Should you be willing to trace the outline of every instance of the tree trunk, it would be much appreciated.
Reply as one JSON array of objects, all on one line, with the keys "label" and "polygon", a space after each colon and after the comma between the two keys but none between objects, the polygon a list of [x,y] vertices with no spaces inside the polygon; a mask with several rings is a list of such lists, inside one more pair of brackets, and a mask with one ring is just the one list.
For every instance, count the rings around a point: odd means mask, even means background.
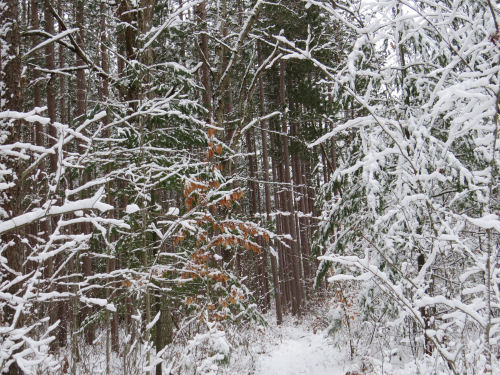
[{"label": "tree trunk", "polygon": [[[47,84],[46,90],[47,98],[47,110],[49,118],[53,124],[56,120],[56,86],[55,75],[52,74]],[[54,18],[50,10],[50,0],[45,0],[44,14],[45,20],[45,31],[53,36],[55,32],[54,22]],[[54,43],[48,43],[45,48],[45,62],[47,70],[52,71],[55,69],[55,50]],[[55,144],[57,136],[55,127],[50,126],[48,130],[49,138],[49,144]],[[57,169],[57,156],[53,153],[50,157],[50,170],[53,174]]]},{"label": "tree trunk", "polygon": [[[248,158],[249,172],[249,176],[250,204],[251,202],[250,211],[250,216],[255,217],[259,213],[258,202],[260,198],[259,193],[258,185],[256,181],[257,176],[256,169],[256,155],[253,147],[254,143],[253,131],[246,131],[246,139]],[[259,305],[263,308],[265,308],[265,299],[267,294],[266,281],[266,270],[265,263],[263,260],[263,254],[257,254],[257,259],[253,262],[258,276],[257,284],[259,287],[257,288],[260,295],[258,299]]]},{"label": "tree trunk", "polygon": [[[47,103],[47,112],[52,124],[57,121],[56,114],[56,82],[55,75],[52,73],[46,87]],[[44,7],[45,31],[53,36],[55,32],[54,22],[54,18],[50,10],[50,0],[45,0]],[[45,48],[45,68],[50,71],[55,70],[55,50],[54,43],[49,43]],[[50,324],[54,324],[58,320],[57,307],[57,303],[49,304],[49,309]],[[49,159],[49,174],[53,174],[55,176],[57,169],[57,156],[53,153]],[[57,141],[56,127],[50,125],[48,129],[49,141],[49,145],[54,145]],[[46,269],[45,277],[49,278],[53,273],[54,265],[54,259],[50,258],[45,261]],[[47,225],[49,228],[54,226],[55,224],[54,220],[47,219]],[[49,285],[49,290],[53,292],[54,285]],[[53,341],[52,346],[57,345],[57,341]],[[56,181],[52,181],[51,184],[56,184]]]},{"label": "tree trunk", "polygon": [[[287,234],[286,225],[287,221],[283,214],[285,210],[284,205],[285,205],[284,200],[285,200],[283,188],[283,174],[280,160],[273,154],[272,163],[274,190],[274,200],[276,205],[276,209],[280,212],[276,217],[276,228],[278,236]],[[289,308],[289,304],[291,301],[291,296],[289,270],[287,253],[288,249],[278,240],[277,245],[279,257],[279,272],[281,281],[280,288],[282,299],[281,305],[283,310]],[[273,148],[275,151],[280,149],[279,135],[275,134],[272,138],[274,139],[274,147]],[[277,122],[273,128],[276,133],[279,131]]]},{"label": "tree trunk", "polygon": [[[57,318],[60,322],[57,333],[57,336],[56,340],[59,347],[64,347],[67,343],[67,326],[68,328],[67,315],[69,311],[68,301],[59,301],[57,304]],[[67,115],[66,113],[65,96],[65,75],[60,75],[58,80],[59,82],[59,94],[60,98],[59,101],[60,121],[65,124]],[[59,46],[58,55],[58,64],[59,68],[64,68],[64,61],[63,46]],[[58,265],[63,262],[64,254],[59,254],[56,258],[56,264]],[[58,292],[63,293],[68,291],[66,286],[58,285],[57,288]],[[62,15],[62,0],[58,0],[58,13]],[[62,28],[59,24],[58,32],[63,32]],[[36,4],[36,1],[32,2]]]},{"label": "tree trunk", "polygon": [[[281,122],[282,128],[282,147],[284,166],[283,182],[287,185],[285,201],[288,214],[288,232],[291,236],[289,256],[291,264],[293,278],[292,291],[292,314],[296,315],[300,313],[301,307],[301,287],[299,266],[298,261],[297,234],[296,232],[294,196],[290,170],[290,159],[288,143],[288,127],[285,113],[283,113]],[[280,60],[280,103],[284,112],[286,103],[285,70],[285,62]]]},{"label": "tree trunk", "polygon": [[304,275],[304,282],[306,290],[305,293],[308,294],[311,289],[312,285],[311,281],[313,276],[311,268],[310,258],[311,256],[311,241],[310,224],[308,216],[312,213],[309,207],[309,202],[307,188],[308,185],[306,173],[306,166],[304,160],[299,160],[299,166],[300,170],[299,175],[300,195],[301,196],[300,203],[300,210],[303,215],[299,220],[300,224],[300,232],[302,247],[301,249],[302,253],[302,259]]},{"label": "tree trunk", "polygon": [[[86,94],[87,88],[85,70],[83,69],[78,69],[76,75],[76,110],[75,115],[82,123],[84,121],[86,114]],[[76,36],[76,43],[83,48],[84,44],[84,2],[80,0],[75,2],[76,26],[80,29]],[[92,275],[92,267],[90,254],[88,252],[82,255],[82,272],[85,279]],[[95,339],[95,327],[92,322],[85,327],[85,337],[87,344],[92,344]],[[80,177],[79,185],[82,185],[89,181],[88,171],[84,168]],[[80,228],[81,232],[87,234],[91,232],[91,229],[88,223],[81,223]],[[82,310],[82,320],[92,314],[92,309],[87,307]],[[81,57],[77,55],[76,60],[76,66],[82,66],[86,64]],[[79,145],[78,150],[81,155],[85,150]],[[86,198],[86,194],[82,194],[81,199]]]},{"label": "tree trunk", "polygon": [[[269,226],[271,220],[270,216],[271,212],[271,192],[269,184],[270,180],[269,175],[269,163],[267,145],[267,121],[262,121],[261,125],[262,159],[262,163],[265,199],[266,219]],[[272,273],[274,289],[276,314],[277,323],[279,326],[282,322],[281,290],[279,283],[279,279],[276,256],[270,252],[271,269]],[[265,114],[265,107],[264,88],[262,76],[259,79],[259,95],[261,116]],[[260,41],[258,41],[257,43],[258,63],[261,67],[263,63]],[[268,256],[264,252],[263,257]],[[266,247],[263,251],[267,251]]]},{"label": "tree trunk", "polygon": [[[302,192],[301,182],[300,157],[298,152],[294,152],[291,156],[292,179],[293,195],[294,199],[292,203],[293,205],[297,204],[297,209],[294,216],[295,225],[296,241],[297,245],[296,250],[296,261],[298,265],[298,278],[300,297],[301,301],[305,301],[305,294],[303,284],[304,279],[303,252],[306,247],[305,243],[306,239],[303,235],[303,230],[301,227],[301,221],[299,217],[304,215],[301,204],[296,202],[302,199],[301,190]],[[296,123],[292,122],[290,128],[290,133],[293,139],[298,136],[297,125]]]},{"label": "tree trunk", "polygon": [[[155,345],[157,352],[161,350],[166,346],[172,343],[173,339],[173,324],[172,315],[168,303],[168,299],[166,294],[164,294],[159,297],[157,302],[160,306],[160,318],[156,325]],[[162,365],[160,362],[156,367],[156,375],[162,375]]]},{"label": "tree trunk", "polygon": [[[0,37],[0,81],[5,84],[1,91],[0,110],[5,111],[9,110],[16,111],[21,111],[21,90],[20,86],[21,76],[20,40],[18,19],[19,15],[18,0],[6,0],[0,10],[0,25],[4,33]],[[17,272],[21,271],[24,257],[23,246],[20,242],[16,233],[12,233],[4,238],[5,243],[10,243],[5,252],[8,267]],[[17,184],[7,191],[9,198],[4,207],[10,215],[15,216],[19,214],[21,197]],[[21,133],[21,122],[8,123],[0,119],[1,130],[8,133],[7,143],[17,142]],[[6,308],[0,316],[2,326],[10,325],[15,312],[6,303]],[[23,373],[15,361],[8,370],[8,375],[19,375]],[[7,157],[6,167],[16,172],[16,164]],[[8,291],[14,295],[19,288],[15,286]],[[14,279],[15,275],[9,273],[6,278]],[[12,181],[16,177],[12,176]]]},{"label": "tree trunk", "polygon": [[[203,105],[208,111],[207,117],[207,121],[211,120],[213,116],[212,111],[212,93],[210,76],[209,55],[208,35],[205,33],[201,33],[199,37],[199,42],[200,56],[202,61],[201,74],[201,80],[204,90],[202,94],[202,101]],[[197,20],[198,24],[202,27],[206,21],[206,1],[204,1],[196,7]]]}]

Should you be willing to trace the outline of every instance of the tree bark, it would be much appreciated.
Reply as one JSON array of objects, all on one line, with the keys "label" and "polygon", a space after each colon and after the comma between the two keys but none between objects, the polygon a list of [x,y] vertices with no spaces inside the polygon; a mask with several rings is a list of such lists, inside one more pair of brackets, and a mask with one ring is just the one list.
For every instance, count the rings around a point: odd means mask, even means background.
[{"label": "tree bark", "polygon": [[[264,187],[265,200],[266,218],[268,225],[271,223],[270,213],[271,215],[271,194],[269,172],[269,163],[267,145],[267,132],[268,122],[264,121],[260,123],[261,129],[262,157],[262,164]],[[283,319],[281,301],[281,291],[279,283],[279,276],[277,266],[277,260],[274,254],[269,252],[274,289],[276,314],[277,324],[280,325]],[[259,79],[259,95],[261,116],[265,114],[265,107],[264,86],[262,76]],[[262,50],[259,40],[257,43],[258,63],[261,67],[263,62],[262,55]],[[263,257],[268,256],[264,252]],[[267,247],[263,250],[267,252]]]},{"label": "tree bark", "polygon": [[[53,124],[56,120],[56,86],[55,75],[52,73],[46,88],[47,100],[47,110],[49,118]],[[54,18],[50,10],[50,0],[45,0],[44,14],[45,20],[45,31],[51,35],[55,35]],[[55,50],[54,43],[48,43],[45,48],[45,62],[47,70],[52,71],[55,69]],[[49,140],[49,144],[55,144],[57,136],[55,127],[49,126],[48,130]],[[50,170],[53,174],[57,169],[57,156],[54,154],[50,156]]]},{"label": "tree bark", "polygon": [[[52,124],[57,121],[56,82],[55,75],[52,73],[46,87],[47,103],[47,112]],[[50,10],[50,0],[45,0],[44,5],[45,31],[51,35],[55,35],[54,18]],[[49,43],[45,48],[45,68],[50,71],[55,70],[55,48],[54,43]],[[50,323],[53,324],[58,320],[57,311],[58,307],[57,303],[49,304],[49,311]],[[49,174],[55,176],[57,169],[57,155],[52,154],[49,159]],[[53,126],[48,126],[48,133],[49,139],[48,144],[52,146],[57,142],[57,137],[56,128]],[[54,259],[50,258],[45,261],[46,268],[46,272],[45,276],[48,278],[53,274],[54,264]],[[52,229],[49,229],[55,225],[54,219],[47,219],[48,232]],[[52,284],[48,286],[51,291],[54,289],[54,285]],[[52,346],[53,347],[58,344],[57,341],[53,341]],[[56,181],[52,181],[51,184],[56,184]]]},{"label": "tree bark", "polygon": [[[64,347],[67,343],[67,326],[68,328],[67,315],[69,311],[68,301],[59,301],[57,304],[57,318],[60,322],[58,328],[56,340],[59,347]],[[65,96],[65,75],[60,75],[58,80],[59,82],[59,95],[60,97],[59,101],[60,121],[65,124],[67,115],[66,113]],[[59,46],[58,55],[58,64],[59,68],[64,68],[64,61],[63,46]],[[57,288],[58,292],[63,293],[67,291],[67,287],[58,284]],[[56,264],[60,265],[63,261],[64,255],[60,254],[56,258]],[[62,0],[58,0],[58,13],[62,15]],[[61,26],[59,25],[58,29],[59,33],[63,31]],[[36,1],[32,2],[36,4]]]},{"label": "tree bark", "polygon": [[[284,165],[284,170],[283,181],[287,186],[285,199],[288,215],[288,232],[291,236],[289,256],[291,264],[293,278],[292,279],[292,314],[296,315],[300,313],[301,307],[301,287],[299,266],[298,261],[297,232],[296,232],[294,196],[290,170],[290,157],[288,143],[288,126],[285,113],[283,112],[281,124],[282,149]],[[285,62],[280,60],[280,103],[284,112],[286,103],[285,68]]]},{"label": "tree bark", "polygon": [[[20,86],[21,76],[20,40],[18,19],[19,15],[18,0],[6,0],[0,10],[0,24],[5,33],[0,38],[0,80],[4,85],[1,95],[0,110],[5,111],[9,110],[16,111],[21,111],[21,90]],[[5,239],[5,243],[11,243],[6,250],[7,266],[17,272],[21,271],[24,257],[23,247],[16,233],[12,233]],[[5,204],[6,211],[13,216],[19,214],[20,206],[19,202],[22,198],[19,194],[18,186],[16,185],[7,192],[9,198]],[[7,143],[17,142],[21,133],[21,122],[9,123],[0,119],[1,130],[7,131]],[[0,316],[1,326],[7,326],[11,324],[15,311],[7,304],[4,312]],[[8,370],[8,375],[19,375],[23,373],[15,361]],[[7,168],[16,171],[17,167],[13,159],[8,158],[4,161]],[[19,288],[15,286],[9,291],[14,295]],[[14,274],[8,273],[7,278],[11,280],[15,278]],[[13,175],[11,180],[16,179]]]},{"label": "tree bark", "polygon": [[[209,53],[208,36],[206,33],[202,32],[199,37],[199,44],[200,56],[202,61],[201,74],[201,80],[204,90],[202,93],[202,102],[204,107],[208,110],[207,116],[207,121],[211,120],[213,116],[212,111],[212,94],[210,74],[209,57]],[[196,7],[197,23],[202,28],[206,21],[206,1],[204,1]]]},{"label": "tree bark", "polygon": [[[276,215],[276,227],[277,235],[280,236],[287,233],[285,229],[286,220],[282,213],[284,212],[284,195],[282,183],[283,177],[281,162],[277,157],[277,155],[273,155],[272,160],[272,164],[274,192],[274,201],[277,209],[280,213]],[[290,278],[288,274],[289,269],[286,254],[287,250],[280,240],[275,242],[278,249],[279,263],[280,289],[282,299],[281,300],[281,304],[283,312],[289,307],[288,305],[291,300],[289,282],[290,284]],[[279,135],[276,135],[279,131],[277,123],[274,123],[273,129],[276,133],[271,137],[273,146],[275,152],[280,149]]]},{"label": "tree bark", "polygon": [[[87,93],[86,76],[84,69],[78,69],[76,75],[76,110],[75,115],[81,123],[84,121],[86,114],[86,97]],[[76,24],[79,30],[76,36],[76,41],[79,46],[84,47],[84,24],[85,20],[84,13],[84,2],[81,0],[77,0],[75,4]],[[85,279],[92,275],[92,267],[90,254],[88,252],[82,255],[82,272]],[[85,327],[85,337],[87,344],[92,344],[95,339],[95,325],[91,323]],[[89,181],[88,173],[84,167],[81,174],[79,184],[82,185]],[[88,223],[82,223],[80,227],[81,232],[87,234],[91,232],[91,229]],[[92,312],[91,308],[85,307],[87,308],[82,309],[82,320],[88,317]],[[76,66],[83,66],[86,64],[78,54],[76,57]],[[77,150],[82,154],[85,151],[80,145]],[[86,198],[85,194],[81,194],[81,198]]]},{"label": "tree bark", "polygon": [[[306,246],[305,242],[307,241],[303,231],[301,217],[305,214],[300,203],[302,200],[302,187],[300,161],[301,162],[299,153],[296,150],[291,156],[292,180],[293,195],[294,199],[292,204],[297,206],[295,210],[295,224],[296,240],[297,246],[296,261],[298,264],[298,277],[299,289],[301,301],[305,301],[306,298],[303,284],[304,278],[304,253]],[[297,124],[293,121],[290,126],[290,134],[293,139],[297,139],[298,135]]]}]

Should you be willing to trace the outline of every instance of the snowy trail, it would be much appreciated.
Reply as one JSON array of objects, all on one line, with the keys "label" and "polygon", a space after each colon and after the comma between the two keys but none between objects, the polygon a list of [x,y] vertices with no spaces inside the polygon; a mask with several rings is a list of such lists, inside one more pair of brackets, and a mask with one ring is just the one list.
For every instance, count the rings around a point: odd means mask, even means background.
[{"label": "snowy trail", "polygon": [[341,363],[343,356],[339,351],[329,344],[327,338],[321,333],[314,334],[313,332],[304,330],[304,327],[284,327],[280,329],[282,336],[281,342],[267,351],[267,353],[261,356],[256,365],[256,375],[345,375],[346,371],[343,367]]}]

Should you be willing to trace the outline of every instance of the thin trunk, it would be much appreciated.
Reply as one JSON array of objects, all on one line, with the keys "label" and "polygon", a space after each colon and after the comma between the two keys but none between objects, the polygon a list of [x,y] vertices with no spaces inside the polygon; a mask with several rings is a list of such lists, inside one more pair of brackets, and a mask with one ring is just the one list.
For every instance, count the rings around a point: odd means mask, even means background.
[{"label": "thin trunk", "polygon": [[[291,246],[291,241],[287,241],[288,246],[282,246],[283,265],[285,280],[285,291],[287,298],[287,305],[291,310],[294,315],[295,313],[295,309],[296,307],[294,303],[297,300],[294,298],[293,277],[293,266],[291,256],[292,247]],[[279,195],[280,203],[279,210],[282,214],[280,215],[281,221],[282,233],[290,236],[290,224],[288,206],[288,195],[286,190],[285,175],[284,171],[283,160],[280,160],[280,165],[277,166],[277,174],[280,187],[280,191]]]},{"label": "thin trunk", "polygon": [[[5,84],[2,88],[0,102],[0,110],[5,111],[9,110],[16,111],[21,111],[21,90],[20,86],[21,78],[20,40],[18,19],[19,15],[18,1],[14,0],[7,0],[0,9],[0,26],[5,34],[0,35],[0,81]],[[6,243],[10,243],[6,250],[7,265],[15,272],[21,271],[24,256],[23,245],[16,240],[17,235],[13,234],[4,239]],[[20,213],[20,198],[17,184],[14,188],[8,191],[9,197],[15,197],[18,199],[9,199],[4,208],[14,216]],[[8,132],[8,136],[7,143],[13,143],[18,140],[21,128],[21,123],[17,122],[12,125],[0,120],[0,125],[2,129]],[[14,310],[10,308],[9,304],[6,304],[6,308],[0,316],[0,322],[2,326],[7,326],[11,325],[14,314]],[[19,375],[23,373],[15,361],[13,362],[8,370],[8,375]],[[16,170],[16,164],[7,159],[6,167],[14,171]],[[18,287],[14,286],[9,290],[12,294],[16,293]],[[15,279],[15,273],[7,275],[8,279]],[[13,358],[5,358],[8,360]]]},{"label": "thin trunk", "polygon": [[[247,151],[248,155],[249,175],[249,179],[250,202],[250,215],[254,218],[258,213],[258,199],[259,201],[258,185],[256,182],[256,157],[252,146],[254,142],[253,136],[253,132],[247,130],[246,137]],[[263,274],[265,278],[265,267],[263,267],[263,264],[260,259],[262,256],[262,254],[257,254],[257,264],[252,265],[256,268],[256,274],[259,275],[257,283],[260,294],[259,303],[263,308],[264,304],[264,300],[266,293],[264,290],[264,284],[262,281]]]},{"label": "thin trunk", "polygon": [[[68,123],[68,119],[66,107],[65,103],[66,89],[66,80],[64,75],[59,75],[59,99],[60,121],[64,124]],[[65,61],[64,56],[64,46],[59,45],[58,52],[59,59],[58,63],[60,68],[64,68]],[[63,13],[62,0],[58,0],[58,12],[61,16]],[[60,32],[64,31],[60,24],[58,30]],[[37,3],[34,0],[33,3]]]},{"label": "thin trunk", "polygon": [[[301,296],[300,275],[298,258],[297,236],[295,218],[294,195],[290,170],[290,157],[288,143],[288,129],[286,117],[287,116],[283,115],[281,124],[282,126],[282,147],[284,166],[284,182],[287,186],[286,195],[286,205],[289,214],[288,219],[288,226],[289,230],[288,232],[292,238],[290,242],[290,258],[293,277],[292,312],[294,315],[299,314],[301,309]],[[285,71],[285,62],[280,60],[280,103],[284,111],[286,102]]]},{"label": "thin trunk", "polygon": [[[85,70],[79,69],[76,74],[76,109],[75,116],[80,119],[78,120],[83,123],[86,113],[86,92],[87,88],[86,81]],[[76,26],[80,29],[76,36],[76,41],[80,46],[84,46],[84,3],[82,0],[78,0],[75,5],[76,21]],[[92,273],[92,267],[90,254],[88,252],[83,255],[82,260],[83,263],[82,270],[84,278],[90,277]],[[95,339],[95,326],[91,323],[86,326],[85,333],[85,339],[88,344],[92,344]],[[79,184],[82,185],[88,182],[89,178],[86,169],[83,169]],[[80,229],[82,233],[90,233],[91,229],[88,223],[82,223]],[[92,312],[92,308],[86,308],[82,310],[82,319],[87,318]],[[76,66],[82,66],[86,64],[78,55],[76,58]],[[80,146],[78,148],[79,153],[83,154],[86,150]],[[81,198],[87,198],[83,193]]]},{"label": "thin trunk", "polygon": [[[101,18],[100,23],[100,39],[101,61],[101,68],[107,75],[109,72],[109,68],[107,48],[106,46],[107,42],[107,26],[106,21],[107,9],[102,1],[100,7]],[[118,315],[116,311],[112,313],[111,322],[107,322],[107,329],[111,331],[106,334],[110,337],[111,344],[111,348],[115,353],[119,353],[118,321]],[[103,78],[102,85],[100,88],[99,99],[102,105],[105,106],[109,96],[109,81]],[[116,260],[114,256],[107,259],[107,269],[111,272],[116,269]],[[109,127],[104,132],[104,138],[110,138],[111,134]],[[110,193],[108,196],[108,204],[113,205],[113,199]],[[109,119],[107,115],[104,119],[105,124],[109,123]],[[108,164],[107,169],[107,173],[111,173],[111,168]],[[111,189],[108,183],[107,192]],[[106,347],[109,348],[109,342]],[[107,297],[109,298],[109,293]],[[110,318],[108,314],[108,319]]]},{"label": "thin trunk", "polygon": [[[58,329],[56,341],[59,347],[65,347],[67,343],[67,329],[68,323],[66,318],[69,311],[68,301],[59,301],[57,304],[57,318],[60,322]],[[66,108],[64,100],[65,90],[65,75],[59,75],[59,100],[60,122],[65,123],[67,115],[66,114]],[[63,69],[64,66],[64,60],[63,47],[59,45],[58,54],[58,66]],[[58,285],[57,288],[58,292],[63,293],[68,291],[66,286]],[[63,255],[59,254],[56,258],[56,264],[61,264],[63,260]],[[58,0],[58,13],[62,15],[62,0]],[[59,24],[58,33],[63,31]]]},{"label": "thin trunk", "polygon": [[327,168],[328,162],[324,153],[322,152],[321,151],[322,168],[324,184],[326,184],[329,182],[329,178],[328,167]]},{"label": "thin trunk", "polygon": [[[31,1],[31,22],[33,30],[38,30],[40,27],[38,1]],[[42,107],[40,85],[36,82],[33,87],[33,91],[34,107]],[[36,125],[35,132],[35,144],[38,146],[43,146],[44,139],[43,138],[43,128],[40,124]],[[36,36],[33,36],[32,48],[38,45],[40,39]],[[39,73],[37,69],[33,69],[33,80],[35,81],[39,78]],[[37,50],[32,57],[38,62],[39,54]]]},{"label": "thin trunk", "polygon": [[[19,16],[18,1],[12,0],[6,0],[3,5],[0,14],[1,16],[0,21],[6,30],[2,42],[6,44],[1,47],[7,50],[2,53],[1,68],[1,79],[5,86],[2,93],[2,110],[22,110],[21,89],[21,60],[19,52],[20,44],[20,40],[18,18]],[[10,131],[10,138],[18,137],[20,133],[18,129],[14,129],[18,131]]]},{"label": "thin trunk", "polygon": [[72,293],[73,291],[72,306],[72,331],[73,333],[71,339],[71,375],[77,375],[77,364],[79,360],[78,342],[79,320],[79,302],[77,297],[78,289],[78,284],[79,280],[77,275],[79,271],[79,258],[78,253],[75,257],[72,268],[73,274],[74,275],[73,280]]},{"label": "thin trunk", "polygon": [[[147,48],[139,58],[146,68],[146,73],[142,80],[141,86],[137,88],[138,92],[139,105],[148,100],[148,96],[147,91],[151,82],[151,78],[149,74],[148,67],[152,65],[153,61],[153,53],[151,48]],[[151,30],[152,24],[152,19],[154,7],[154,0],[143,0],[139,3],[142,10],[139,14],[139,18],[138,23],[139,27],[139,31],[142,35],[146,35]],[[142,217],[142,225],[141,232],[143,252],[143,268],[147,270],[150,266],[150,260],[151,256],[147,236],[147,228],[148,224],[147,217],[147,213],[145,209],[141,210]],[[145,310],[145,323],[150,324],[152,315],[151,294],[149,284],[149,280],[146,281],[144,300]],[[140,160],[141,164],[144,159],[144,141],[146,129],[146,119],[143,117],[139,117],[139,136],[140,138],[139,145],[141,149]],[[145,332],[145,342],[148,343],[151,341],[151,334],[150,329]],[[150,367],[151,359],[151,354],[149,349],[146,354],[146,365]],[[154,191],[150,191],[150,195],[154,198]],[[146,371],[146,375],[150,375],[150,371]],[[136,43],[140,42],[136,39]]]},{"label": "thin trunk", "polygon": [[[202,102],[204,107],[208,110],[207,119],[209,121],[213,118],[212,109],[212,93],[210,76],[209,55],[208,35],[205,33],[201,33],[199,37],[199,41],[200,55],[202,61],[201,74],[201,81],[204,88],[202,95]],[[206,20],[206,1],[204,1],[198,5],[196,10],[198,21],[199,26],[204,28]]]},{"label": "thin trunk", "polygon": [[[157,298],[157,303],[160,307],[160,318],[156,325],[155,330],[155,345],[157,352],[161,350],[173,342],[173,320],[168,301],[167,293],[164,293]],[[156,367],[156,375],[162,375],[162,365],[160,362]]]},{"label": "thin trunk", "polygon": [[[47,84],[46,90],[47,100],[47,113],[52,123],[56,122],[56,92],[54,75],[52,75]],[[51,35],[55,35],[54,18],[49,8],[50,4],[50,0],[45,0],[44,14],[45,20],[45,31]],[[48,43],[45,48],[45,68],[51,71],[55,69],[55,50],[54,43]],[[48,130],[49,140],[49,144],[52,145],[56,143],[56,127],[50,126]],[[57,155],[53,154],[50,157],[50,170],[53,174],[57,168]]]},{"label": "thin trunk", "polygon": [[[421,307],[419,310],[420,313],[424,322],[424,328],[423,326],[424,334],[424,354],[431,356],[433,352],[433,348],[432,343],[428,336],[427,331],[431,328],[430,321],[429,311],[429,307]],[[419,254],[417,258],[418,271],[420,272],[425,263],[425,257],[423,254]],[[425,291],[428,292],[428,290]]]},{"label": "thin trunk", "polygon": [[[282,147],[281,144],[282,140],[280,135],[281,131],[278,121],[271,121],[273,132],[271,136],[273,153],[272,161],[272,165],[274,189],[274,198],[276,209],[279,213],[276,218],[277,235],[288,235],[288,226],[289,222],[287,217],[282,214],[286,212],[286,194],[284,189],[283,156],[281,152]],[[291,283],[289,256],[290,248],[282,243],[278,241],[279,267],[279,272],[281,281],[280,286],[282,297],[281,305],[284,312],[291,307],[291,303],[292,299],[290,281]]]},{"label": "thin trunk", "polygon": [[[301,190],[300,156],[298,152],[294,152],[291,156],[292,178],[293,197],[294,197],[292,204],[298,204],[297,210],[295,210],[295,215],[294,222],[295,220],[296,246],[296,261],[298,265],[298,278],[300,297],[301,301],[305,301],[305,293],[303,283],[304,279],[303,258],[303,252],[306,246],[304,243],[305,239],[300,223],[300,218],[304,213],[301,209],[301,205],[297,201],[302,199]],[[290,133],[292,138],[297,138],[298,134],[297,124],[292,121],[290,128]]]},{"label": "thin trunk", "polygon": [[[269,226],[271,222],[270,213],[271,215],[271,192],[269,184],[270,180],[269,175],[269,163],[267,145],[267,130],[268,122],[264,121],[260,124],[261,128],[262,156],[264,190],[265,198],[266,220]],[[280,325],[282,321],[281,291],[280,290],[279,279],[276,256],[270,252],[271,269],[273,280],[275,299],[277,324]],[[262,76],[259,79],[259,95],[261,116],[265,114],[265,105],[264,88]],[[263,62],[262,55],[262,50],[259,40],[257,43],[258,63],[261,67]],[[263,255],[265,260],[267,255],[265,252]],[[267,251],[266,247],[263,251]]]},{"label": "thin trunk", "polygon": [[[111,349],[118,353],[118,337],[116,336],[118,332],[113,329],[113,324],[116,320],[117,313],[106,310],[105,314],[106,326],[106,374],[110,374],[111,354]],[[100,41],[101,63],[101,68],[104,72],[109,73],[108,60],[106,46],[106,11],[105,4],[101,1],[100,8],[101,17],[100,22]],[[109,89],[108,80],[103,79],[102,84],[99,89],[99,101],[104,105],[109,95]],[[106,251],[107,258],[106,265],[106,270],[108,277],[115,268],[115,258],[111,255],[109,246],[107,246]],[[105,291],[106,300],[110,300],[110,288],[106,288]],[[109,138],[111,134],[108,127],[104,132],[104,137]],[[113,205],[113,199],[110,193],[107,197],[108,204]],[[108,242],[113,241],[112,234],[108,231]],[[107,115],[104,119],[104,124],[109,124],[109,119]],[[106,169],[107,173],[111,172],[109,164]],[[106,191],[110,191],[110,185],[108,182]],[[112,285],[112,280],[110,280],[110,284]]]},{"label": "thin trunk", "polygon": [[[270,300],[269,283],[267,269],[267,249],[263,239],[259,237],[259,241],[261,246],[262,252],[259,256],[260,269],[261,269],[260,277],[260,281],[263,298],[262,297],[262,302],[263,310],[266,311],[270,306]],[[251,136],[253,152],[255,171],[255,179],[258,179],[258,172],[257,149],[256,138],[254,135],[254,130],[250,129]],[[258,181],[254,181],[254,188],[256,192],[256,209],[259,216],[262,212],[261,201],[261,194]]]},{"label": "thin trunk", "polygon": [[[127,80],[127,74],[125,60],[134,60],[133,48],[135,36],[134,30],[130,27],[132,20],[126,1],[121,0],[117,12],[117,17],[123,25],[127,25],[117,36],[119,56],[124,56],[117,58],[117,73],[121,80]],[[124,302],[125,307],[123,315],[124,326],[126,331],[130,336],[129,344],[134,341],[136,332],[133,328],[134,322],[132,318],[134,311],[133,306],[136,300],[127,293]],[[136,105],[136,93],[131,85],[126,88],[122,85],[119,92],[121,100],[129,102],[129,111],[133,111]],[[130,266],[130,254],[127,252],[120,256],[120,263],[128,269]],[[126,207],[127,203],[127,199],[126,195],[122,195],[119,199],[118,207]],[[130,348],[128,343],[123,349],[122,354],[125,363],[127,363],[127,353]],[[125,183],[119,179],[117,189],[121,190],[125,188]],[[125,374],[127,374],[126,366],[124,365]]]},{"label": "thin trunk", "polygon": [[[278,254],[278,266],[279,280],[278,287],[280,292],[281,298],[279,305],[282,307],[282,313],[286,310],[288,298],[287,297],[287,292],[285,272],[284,252],[283,245],[279,240],[275,242]],[[280,188],[278,173],[278,164],[276,158],[273,154],[272,161],[272,174],[274,190],[273,191],[275,206],[276,211],[280,211],[281,206],[280,203],[280,196],[279,192]],[[281,214],[277,214],[275,218],[276,224],[276,232],[279,237],[284,234],[282,223],[283,222],[283,218]],[[277,136],[271,134],[271,144],[273,145],[272,149],[276,150],[278,142],[276,140]]]},{"label": "thin trunk", "polygon": [[[55,123],[57,119],[56,116],[56,81],[53,74],[46,85],[47,105],[47,112],[50,119],[51,123]],[[50,5],[50,0],[45,0],[44,7],[45,31],[53,36],[55,32],[54,22],[54,18],[49,9]],[[45,68],[50,71],[55,70],[55,50],[54,43],[50,43],[45,48]],[[58,318],[57,313],[57,304],[49,304],[49,313],[50,323],[55,324]],[[52,154],[49,159],[49,172],[55,176],[57,169],[57,155]],[[53,126],[49,126],[48,130],[49,140],[49,145],[54,145],[57,140],[56,128]],[[45,276],[49,277],[53,274],[54,264],[54,259],[50,258],[45,261],[46,271]],[[47,225],[48,227],[56,225],[53,220],[47,219]],[[48,289],[52,292],[54,288],[54,284],[51,284]],[[56,345],[57,341],[53,341],[52,346]],[[52,184],[56,184],[58,181],[52,181]]]},{"label": "thin trunk", "polygon": [[302,247],[302,258],[304,274],[304,280],[306,291],[305,290],[306,295],[309,293],[312,285],[311,281],[312,277],[312,273],[310,260],[311,254],[311,239],[309,218],[308,217],[311,213],[309,206],[307,182],[306,170],[306,166],[304,161],[300,159],[299,164],[300,171],[299,175],[300,193],[301,197],[300,202],[300,209],[303,215],[300,219],[300,232]]}]

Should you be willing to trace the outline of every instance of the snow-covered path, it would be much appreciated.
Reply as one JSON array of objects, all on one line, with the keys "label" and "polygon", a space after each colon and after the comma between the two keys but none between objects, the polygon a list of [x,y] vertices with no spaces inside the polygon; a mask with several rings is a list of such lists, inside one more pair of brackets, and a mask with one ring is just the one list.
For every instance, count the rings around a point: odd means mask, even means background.
[{"label": "snow-covered path", "polygon": [[343,369],[342,362],[343,355],[337,350],[329,344],[328,339],[324,334],[319,332],[316,334],[301,327],[288,327],[277,328],[282,336],[280,342],[273,347],[269,347],[267,353],[261,355],[256,364],[256,375],[345,375],[346,371]]}]

